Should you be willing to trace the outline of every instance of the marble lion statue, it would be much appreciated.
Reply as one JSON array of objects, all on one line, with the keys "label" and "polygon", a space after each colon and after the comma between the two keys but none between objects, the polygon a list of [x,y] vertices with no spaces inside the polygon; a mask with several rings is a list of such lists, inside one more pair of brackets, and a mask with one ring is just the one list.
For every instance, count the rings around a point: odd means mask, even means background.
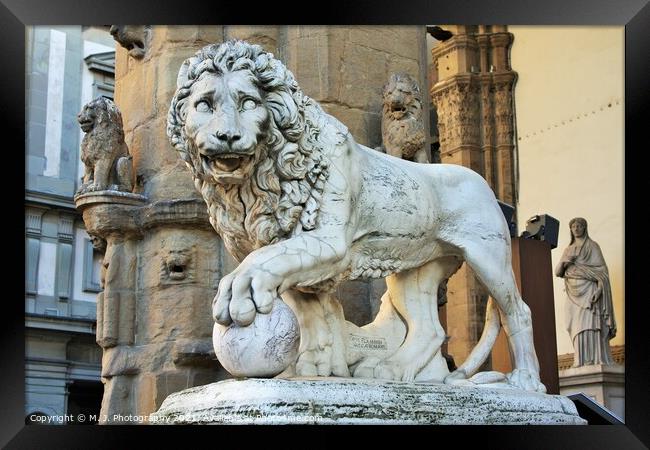
[{"label": "marble lion statue", "polygon": [[389,155],[408,160],[423,163],[429,162],[425,148],[425,133],[422,115],[422,100],[420,91],[417,81],[407,73],[394,73],[389,79],[383,90],[383,97],[382,120],[381,125],[383,146]]},{"label": "marble lion statue", "polygon": [[[467,380],[487,358],[502,322],[508,337],[515,369],[507,377],[509,384],[531,391],[544,391],[534,347],[530,311],[517,290],[511,265],[509,229],[493,193],[481,175],[458,165],[420,164],[396,158],[357,144],[347,128],[302,92],[290,71],[280,61],[260,47],[239,40],[205,47],[182,64],[168,114],[167,135],[192,173],[196,186],[207,203],[210,222],[222,238],[228,251],[240,262],[235,271],[222,277],[211,310],[216,323],[248,326],[257,314],[269,314],[278,295],[294,310],[301,330],[299,355],[291,370],[298,376],[351,376],[404,381],[434,381],[450,383]],[[449,372],[439,350],[446,336],[437,316],[437,285],[456,271],[465,260],[492,294],[483,337],[457,371]],[[387,286],[378,315],[372,323],[360,328],[347,322],[332,291],[341,280],[386,277]]]},{"label": "marble lion statue", "polygon": [[79,193],[111,189],[130,192],[133,188],[133,181],[132,158],[129,154],[127,145],[124,139],[123,124],[121,114],[116,105],[111,100],[104,97],[99,97],[84,105],[77,118],[81,128],[85,133],[81,146],[81,159],[85,166],[85,171]]}]

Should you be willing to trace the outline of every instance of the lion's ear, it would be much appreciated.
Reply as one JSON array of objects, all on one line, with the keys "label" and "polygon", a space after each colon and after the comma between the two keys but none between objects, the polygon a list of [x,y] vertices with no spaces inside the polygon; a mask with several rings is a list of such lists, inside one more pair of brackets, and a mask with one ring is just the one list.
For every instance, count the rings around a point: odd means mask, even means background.
[{"label": "lion's ear", "polygon": [[181,88],[187,83],[188,79],[188,72],[190,65],[190,59],[186,59],[179,70],[178,76],[177,79],[177,89]]}]

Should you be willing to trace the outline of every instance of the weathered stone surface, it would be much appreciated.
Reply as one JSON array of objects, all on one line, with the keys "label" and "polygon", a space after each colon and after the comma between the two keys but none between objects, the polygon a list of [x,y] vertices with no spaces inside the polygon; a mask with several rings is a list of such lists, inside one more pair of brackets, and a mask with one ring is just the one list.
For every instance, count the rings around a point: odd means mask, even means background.
[{"label": "weathered stone surface", "polygon": [[349,28],[349,41],[368,48],[390,53],[404,58],[408,58],[416,61],[420,59],[420,50],[418,46],[412,44],[420,38],[419,35],[423,27],[415,26],[357,26]]},{"label": "weathered stone surface", "polygon": [[82,210],[89,206],[103,204],[119,205],[142,206],[146,201],[146,197],[142,195],[126,192],[110,190],[103,190],[99,191],[96,191],[75,195],[75,203],[76,207]]},{"label": "weathered stone surface", "polygon": [[380,131],[381,123],[381,115],[367,112],[362,109],[354,108],[336,102],[332,103],[323,103],[322,106],[325,111],[344,123],[356,141],[363,145],[373,146],[380,145],[381,137]]},{"label": "weathered stone surface", "polygon": [[77,191],[77,195],[94,191],[111,190],[129,192],[133,190],[135,182],[132,161],[124,136],[122,116],[118,108],[111,100],[104,97],[99,97],[84,105],[77,118],[81,128],[85,133],[81,146],[81,159],[85,167],[85,171],[81,185]]},{"label": "weathered stone surface", "polygon": [[146,46],[150,31],[150,26],[140,25],[112,25],[110,29],[110,33],[119,44],[128,51],[130,56],[137,59],[140,59],[144,57],[146,50]]},{"label": "weathered stone surface", "polygon": [[230,374],[236,377],[272,377],[284,371],[297,357],[300,340],[300,332],[297,319],[289,307],[281,299],[276,299],[270,314],[257,314],[254,321],[249,326],[241,327],[234,324],[225,327],[215,322],[213,334],[213,342],[215,353],[221,364]]},{"label": "weathered stone surface", "polygon": [[417,81],[410,75],[406,73],[396,73],[391,75],[383,91],[382,126],[382,136],[383,150],[390,155],[400,158],[421,163],[429,162],[425,147],[426,141],[422,113],[422,98]]},{"label": "weathered stone surface", "polygon": [[[146,123],[154,117],[154,112],[153,105],[155,96],[151,94],[156,91],[155,68],[150,62],[137,61],[131,58],[127,58],[127,63],[134,66],[120,78],[116,79],[115,94],[115,102],[124,113],[124,129],[126,137],[137,127]],[[126,86],[140,86],[140,89],[127,89]]]},{"label": "weathered stone surface", "polygon": [[[291,72],[278,60],[258,46],[237,40],[204,47],[180,67],[176,93],[170,105],[167,130],[169,139],[191,171],[196,186],[207,203],[211,221],[228,249],[242,264],[221,279],[211,314],[220,325],[250,326],[257,314],[269,314],[278,291],[297,315],[301,330],[301,345],[295,365],[296,375],[349,376],[405,381],[443,381],[454,384],[473,375],[487,359],[503,319],[515,363],[507,382],[525,390],[544,392],[532,338],[530,311],[519,294],[511,267],[510,232],[493,193],[482,178],[467,168],[444,164],[422,165],[385,155],[354,142],[347,128],[301,91]],[[486,317],[486,333],[459,369],[450,374],[439,350],[447,338],[437,315],[437,293],[439,285],[455,272],[464,261],[478,273],[494,299]],[[364,330],[344,321],[342,311],[331,292],[343,280],[389,277],[378,317]],[[458,89],[466,95],[469,83]]]},{"label": "weathered stone surface", "polygon": [[150,423],[155,424],[394,424],[481,425],[585,425],[586,421],[579,417],[574,404],[566,397],[525,392],[506,388],[466,387],[462,388],[432,384],[416,384],[340,378],[276,380],[249,379],[245,380],[227,380],[174,393],[165,400],[159,410],[151,416]]},{"label": "weathered stone surface", "polygon": [[[260,26],[256,27],[244,26],[238,25],[240,26],[225,26],[225,34],[228,39],[238,39],[243,40],[260,45],[268,51],[273,53],[277,52],[277,49],[280,31],[278,26]],[[214,42],[218,40],[213,40]]]}]

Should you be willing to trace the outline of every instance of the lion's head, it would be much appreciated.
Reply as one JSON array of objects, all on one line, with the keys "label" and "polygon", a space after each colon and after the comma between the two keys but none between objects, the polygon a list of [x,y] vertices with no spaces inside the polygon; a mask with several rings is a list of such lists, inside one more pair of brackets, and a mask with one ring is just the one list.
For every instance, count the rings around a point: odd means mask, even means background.
[{"label": "lion's head", "polygon": [[113,125],[121,130],[123,126],[121,113],[113,101],[105,97],[99,97],[86,104],[78,115],[77,119],[82,130],[87,133],[98,126],[106,126]]},{"label": "lion's head", "polygon": [[240,260],[252,250],[287,237],[300,229],[314,229],[320,196],[327,173],[327,164],[321,152],[318,118],[323,114],[319,106],[301,92],[291,72],[278,60],[258,46],[241,41],[230,41],[222,44],[207,46],[183,63],[177,79],[177,89],[169,108],[167,131],[169,139],[191,171],[197,188],[202,194],[208,206],[211,223],[221,235],[231,253]]},{"label": "lion's head", "polygon": [[142,25],[111,25],[109,32],[120,45],[129,51],[129,55],[135,58],[142,58],[145,54],[147,35],[150,31],[150,27]]},{"label": "lion's head", "polygon": [[417,81],[407,73],[396,73],[391,76],[383,91],[382,139],[388,153],[397,156],[407,159],[412,159],[417,151],[423,148],[425,143],[425,135],[422,120],[422,100],[420,91]]}]

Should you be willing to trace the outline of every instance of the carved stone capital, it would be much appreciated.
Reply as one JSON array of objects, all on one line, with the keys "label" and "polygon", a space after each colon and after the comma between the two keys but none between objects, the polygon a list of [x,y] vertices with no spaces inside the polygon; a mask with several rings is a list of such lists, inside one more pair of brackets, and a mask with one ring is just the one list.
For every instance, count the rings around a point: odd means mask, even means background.
[{"label": "carved stone capital", "polygon": [[96,191],[75,196],[75,206],[81,211],[84,222],[89,234],[106,239],[109,234],[140,234],[136,219],[138,208],[146,203],[146,198],[142,195],[116,191]]},{"label": "carved stone capital", "polygon": [[115,191],[100,191],[91,193],[82,194],[75,197],[76,207],[82,212],[84,222],[89,233],[104,238],[111,234],[132,235],[141,236],[146,230],[165,225],[176,226],[190,225],[200,229],[213,230],[208,219],[205,202],[199,199],[179,199],[160,201],[147,204],[145,197],[141,195]]},{"label": "carved stone capital", "polygon": [[478,50],[478,43],[473,35],[460,34],[462,35],[453,35],[450,39],[441,43],[432,49],[432,56],[434,61],[446,55],[455,50],[461,49]]},{"label": "carved stone capital", "polygon": [[492,46],[497,47],[507,47],[513,42],[514,38],[512,33],[506,32],[500,32],[498,33],[493,33],[489,35],[489,39]]},{"label": "carved stone capital", "polygon": [[492,79],[495,86],[499,89],[507,87],[508,89],[512,89],[513,84],[517,78],[517,73],[514,71],[506,71],[504,72],[492,73]]},{"label": "carved stone capital", "polygon": [[483,34],[477,34],[475,38],[479,46],[483,49],[487,48],[489,46],[490,40],[489,35]]},{"label": "carved stone capital", "polygon": [[438,83],[431,89],[432,99],[437,109],[438,119],[438,126],[440,137],[441,153],[448,153],[461,146],[478,146],[480,141],[479,113],[479,102],[480,84],[476,75],[472,74],[460,74]]}]

